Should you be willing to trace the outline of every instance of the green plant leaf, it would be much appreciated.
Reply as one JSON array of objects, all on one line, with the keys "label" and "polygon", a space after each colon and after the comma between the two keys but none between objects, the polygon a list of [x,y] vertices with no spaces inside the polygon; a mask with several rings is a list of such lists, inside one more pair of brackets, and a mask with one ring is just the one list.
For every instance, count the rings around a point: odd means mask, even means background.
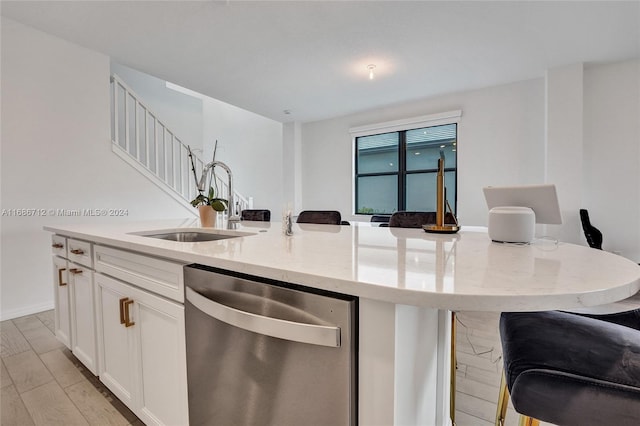
[{"label": "green plant leaf", "polygon": [[222,211],[226,210],[226,200],[220,199],[214,199],[211,203],[212,208],[217,211]]},{"label": "green plant leaf", "polygon": [[191,201],[191,205],[194,207],[196,207],[199,205],[204,205],[208,204],[206,197],[202,194],[199,194],[195,199]]}]

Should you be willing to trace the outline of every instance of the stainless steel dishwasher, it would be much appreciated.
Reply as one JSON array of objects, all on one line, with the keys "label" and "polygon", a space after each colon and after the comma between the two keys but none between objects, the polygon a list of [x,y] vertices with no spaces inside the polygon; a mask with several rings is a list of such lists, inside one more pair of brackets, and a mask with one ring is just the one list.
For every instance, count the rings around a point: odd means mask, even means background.
[{"label": "stainless steel dishwasher", "polygon": [[191,425],[240,426],[244,425],[277,426],[333,426],[357,424],[357,298],[207,267],[199,265],[187,265],[185,269],[185,303],[189,416]]}]

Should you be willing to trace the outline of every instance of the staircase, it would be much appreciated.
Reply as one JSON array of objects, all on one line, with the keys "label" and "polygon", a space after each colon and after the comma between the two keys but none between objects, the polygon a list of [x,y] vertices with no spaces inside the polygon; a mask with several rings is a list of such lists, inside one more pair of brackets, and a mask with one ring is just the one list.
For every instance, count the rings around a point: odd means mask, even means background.
[{"label": "staircase", "polygon": [[[188,147],[163,123],[128,85],[115,74],[111,76],[111,121],[112,151],[159,187],[183,206],[193,215],[197,215],[197,209],[192,208],[190,201],[194,199],[198,193],[188,153]],[[215,174],[215,182],[219,197],[229,199],[229,190],[226,177]],[[248,207],[248,200],[235,190],[235,207],[238,212]],[[196,172],[196,176],[200,178],[205,162],[193,152],[193,166]]]}]

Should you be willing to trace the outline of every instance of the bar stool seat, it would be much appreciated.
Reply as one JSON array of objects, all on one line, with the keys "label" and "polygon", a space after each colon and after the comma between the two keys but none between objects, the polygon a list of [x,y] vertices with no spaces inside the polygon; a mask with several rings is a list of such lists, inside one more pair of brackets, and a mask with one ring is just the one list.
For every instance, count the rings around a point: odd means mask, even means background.
[{"label": "bar stool seat", "polygon": [[[640,309],[626,312],[606,315],[581,315],[559,311],[516,313],[501,313],[500,330],[504,361],[504,377],[515,410],[522,415],[558,425],[576,426],[629,425],[640,425]],[[503,424],[499,419],[501,407],[499,405],[497,424]],[[520,424],[537,424],[522,420]]]}]

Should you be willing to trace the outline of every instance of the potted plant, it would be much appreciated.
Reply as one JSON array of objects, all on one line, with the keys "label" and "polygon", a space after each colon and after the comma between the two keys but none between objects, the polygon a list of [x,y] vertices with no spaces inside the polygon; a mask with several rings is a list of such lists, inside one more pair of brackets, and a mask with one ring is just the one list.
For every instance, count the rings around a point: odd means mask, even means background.
[{"label": "potted plant", "polygon": [[211,227],[215,226],[217,213],[226,210],[227,206],[227,200],[215,197],[215,189],[211,185],[209,188],[208,194],[205,195],[204,191],[199,191],[199,194],[191,202],[191,206],[198,207],[202,226],[205,227]]},{"label": "potted plant", "polygon": [[[226,210],[228,202],[224,199],[215,197],[216,190],[213,186],[209,186],[208,194],[207,192],[206,196],[204,190],[198,189],[198,195],[190,202],[192,206],[197,207],[199,210],[200,219],[202,227],[214,227],[216,223],[217,213]],[[192,152],[190,146],[187,146],[189,159],[196,187],[199,188],[200,184],[196,171]],[[211,173],[211,183],[215,183],[212,170],[205,170],[201,179],[204,180],[207,172]],[[217,140],[215,146],[217,149]],[[214,150],[214,159],[215,157],[215,148]]]}]

